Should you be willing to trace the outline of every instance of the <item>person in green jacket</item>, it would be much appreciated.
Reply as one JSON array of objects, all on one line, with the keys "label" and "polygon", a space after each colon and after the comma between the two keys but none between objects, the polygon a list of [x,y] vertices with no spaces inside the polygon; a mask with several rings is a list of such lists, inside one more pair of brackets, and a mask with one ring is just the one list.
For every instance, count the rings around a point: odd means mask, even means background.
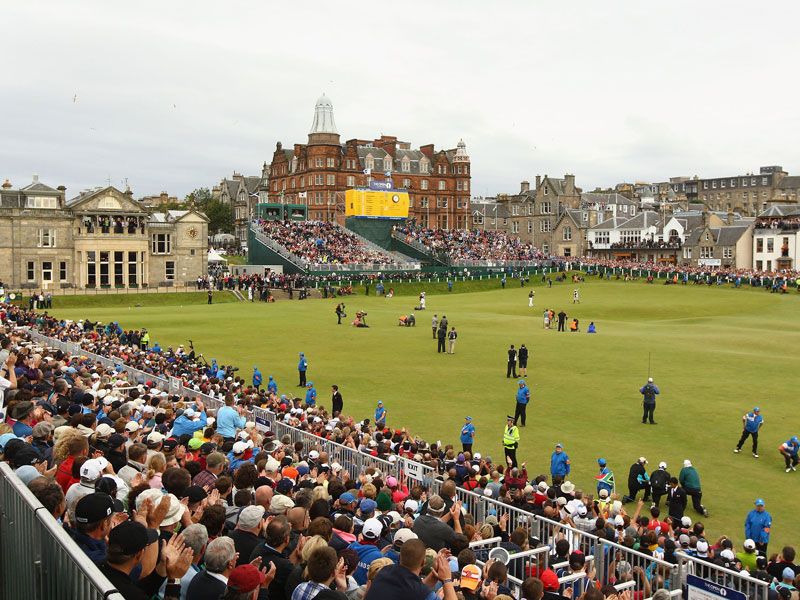
[{"label": "person in green jacket", "polygon": [[689,459],[683,461],[683,467],[679,474],[679,482],[686,492],[691,498],[694,510],[705,517],[708,517],[708,512],[702,503],[702,493],[700,479],[698,472]]}]

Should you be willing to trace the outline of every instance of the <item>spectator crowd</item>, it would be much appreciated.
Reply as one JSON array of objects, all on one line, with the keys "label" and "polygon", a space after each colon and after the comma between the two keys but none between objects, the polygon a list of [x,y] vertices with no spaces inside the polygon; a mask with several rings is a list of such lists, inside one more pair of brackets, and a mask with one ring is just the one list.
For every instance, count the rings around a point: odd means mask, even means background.
[{"label": "spectator crowd", "polygon": [[[769,553],[771,518],[760,498],[745,519],[746,540],[740,546],[724,535],[714,536],[686,513],[688,496],[698,514],[699,476],[685,464],[679,477],[670,476],[664,462],[648,477],[643,456],[631,466],[627,497],[617,496],[609,467],[603,459],[596,490],[582,489],[570,481],[571,463],[561,444],[554,451],[549,474],[529,474],[523,462],[518,469],[448,444],[428,443],[399,426],[388,427],[385,409],[376,423],[326,411],[309,381],[305,401],[279,392],[277,381],[246,381],[234,367],[206,363],[192,350],[151,347],[148,332],[82,321],[70,323],[4,303],[0,307],[0,395],[6,420],[0,427],[0,451],[4,461],[125,598],[307,600],[495,600],[586,599],[663,600],[681,584],[670,573],[682,555],[690,556],[696,573],[715,576],[711,567],[730,569],[770,583],[774,598],[796,598],[800,572],[792,546]],[[154,377],[178,376],[187,392],[175,394],[132,380],[121,364],[140,368]],[[303,442],[248,421],[253,407],[269,408],[280,422],[305,434]],[[329,450],[333,441],[368,459],[357,473]],[[390,468],[402,458],[421,462],[433,475],[411,478]],[[28,328],[77,345],[74,354],[54,349],[30,336]],[[91,358],[89,352],[115,359],[121,366],[109,367]],[[203,392],[220,407],[214,410],[189,392]],[[489,558],[494,547],[504,548],[511,560]],[[513,555],[538,549],[542,550],[519,564]],[[645,506],[651,492],[655,503]]]},{"label": "spectator crowd", "polygon": [[403,239],[423,244],[432,252],[446,255],[450,260],[505,261],[532,261],[546,258],[540,251],[531,245],[521,241],[518,237],[511,236],[502,231],[489,230],[435,229],[418,226],[412,223],[396,227],[394,232]]}]

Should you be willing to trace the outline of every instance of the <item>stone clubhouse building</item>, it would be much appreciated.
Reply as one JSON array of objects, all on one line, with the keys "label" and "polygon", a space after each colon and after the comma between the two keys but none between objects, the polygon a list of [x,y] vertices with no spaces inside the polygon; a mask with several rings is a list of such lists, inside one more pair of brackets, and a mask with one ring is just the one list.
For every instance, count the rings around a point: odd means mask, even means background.
[{"label": "stone clubhouse building", "polygon": [[51,291],[69,288],[88,289],[178,286],[193,282],[207,272],[208,218],[195,210],[155,212],[133,199],[131,190],[121,191],[112,186],[88,190],[67,201],[63,185],[55,189],[42,183],[34,176],[33,183],[16,189],[7,180],[0,187],[0,278],[6,289],[25,289]]}]

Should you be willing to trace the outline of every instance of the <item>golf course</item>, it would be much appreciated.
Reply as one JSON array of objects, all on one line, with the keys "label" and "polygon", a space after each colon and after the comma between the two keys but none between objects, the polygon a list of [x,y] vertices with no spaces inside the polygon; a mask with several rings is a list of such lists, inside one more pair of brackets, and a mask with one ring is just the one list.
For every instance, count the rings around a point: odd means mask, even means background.
[{"label": "golf course", "polygon": [[[800,473],[786,473],[777,446],[800,431],[795,390],[800,369],[800,294],[773,295],[761,289],[590,280],[585,283],[534,284],[521,288],[515,279],[503,290],[495,280],[482,288],[476,282],[456,283],[451,294],[440,284],[408,284],[393,298],[365,296],[361,286],[355,295],[335,299],[254,303],[233,301],[231,294],[216,292],[214,305],[205,304],[205,293],[168,297],[109,296],[110,307],[94,297],[86,306],[60,307],[56,297],[51,313],[61,318],[119,321],[123,328],[148,327],[152,342],[165,347],[189,342],[208,359],[239,366],[239,374],[249,383],[254,365],[277,380],[280,393],[303,395],[297,386],[297,353],[304,352],[309,362],[308,379],[315,383],[322,404],[329,407],[330,385],[338,384],[344,398],[344,413],[370,419],[378,399],[386,404],[389,427],[404,427],[428,440],[456,444],[465,414],[473,417],[477,432],[474,450],[502,461],[502,434],[506,414],[513,414],[517,379],[506,379],[506,352],[510,344],[529,347],[528,381],[532,398],[518,453],[530,476],[549,472],[549,458],[555,444],[561,442],[572,461],[571,481],[580,489],[594,493],[598,457],[605,457],[616,478],[618,494],[626,493],[628,468],[640,456],[647,457],[649,473],[663,460],[676,477],[685,458],[691,459],[700,475],[709,518],[703,519],[687,506],[689,517],[703,520],[710,540],[724,534],[741,543],[744,518],[759,496],[774,518],[770,551],[778,551],[783,544],[800,544],[800,525],[793,508]],[[749,440],[740,455],[732,453],[742,429],[742,415],[759,405],[764,419],[757,460],[751,454]],[[438,354],[429,323],[434,313],[446,316],[459,333],[454,355]],[[641,388],[649,372],[661,390],[655,415],[657,425],[641,424]],[[546,307],[580,319],[580,333],[544,330],[542,313]],[[427,290],[427,311],[416,311],[416,328],[398,327],[398,317],[412,312],[419,291]],[[349,326],[357,310],[367,311],[368,329]],[[349,317],[337,326],[334,306],[343,300]],[[580,288],[580,304],[572,304],[572,289]],[[535,289],[535,307],[528,308],[528,291]],[[597,334],[584,333],[590,320],[596,324]]]}]

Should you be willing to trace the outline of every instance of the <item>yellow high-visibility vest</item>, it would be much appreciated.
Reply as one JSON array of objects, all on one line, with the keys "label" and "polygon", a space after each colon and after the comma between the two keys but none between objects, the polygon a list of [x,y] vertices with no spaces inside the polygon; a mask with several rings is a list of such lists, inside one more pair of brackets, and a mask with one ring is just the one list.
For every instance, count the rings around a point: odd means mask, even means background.
[{"label": "yellow high-visibility vest", "polygon": [[519,442],[520,437],[518,428],[513,425],[511,426],[506,426],[503,437],[503,443],[504,447],[509,448],[513,448],[515,444]]}]

